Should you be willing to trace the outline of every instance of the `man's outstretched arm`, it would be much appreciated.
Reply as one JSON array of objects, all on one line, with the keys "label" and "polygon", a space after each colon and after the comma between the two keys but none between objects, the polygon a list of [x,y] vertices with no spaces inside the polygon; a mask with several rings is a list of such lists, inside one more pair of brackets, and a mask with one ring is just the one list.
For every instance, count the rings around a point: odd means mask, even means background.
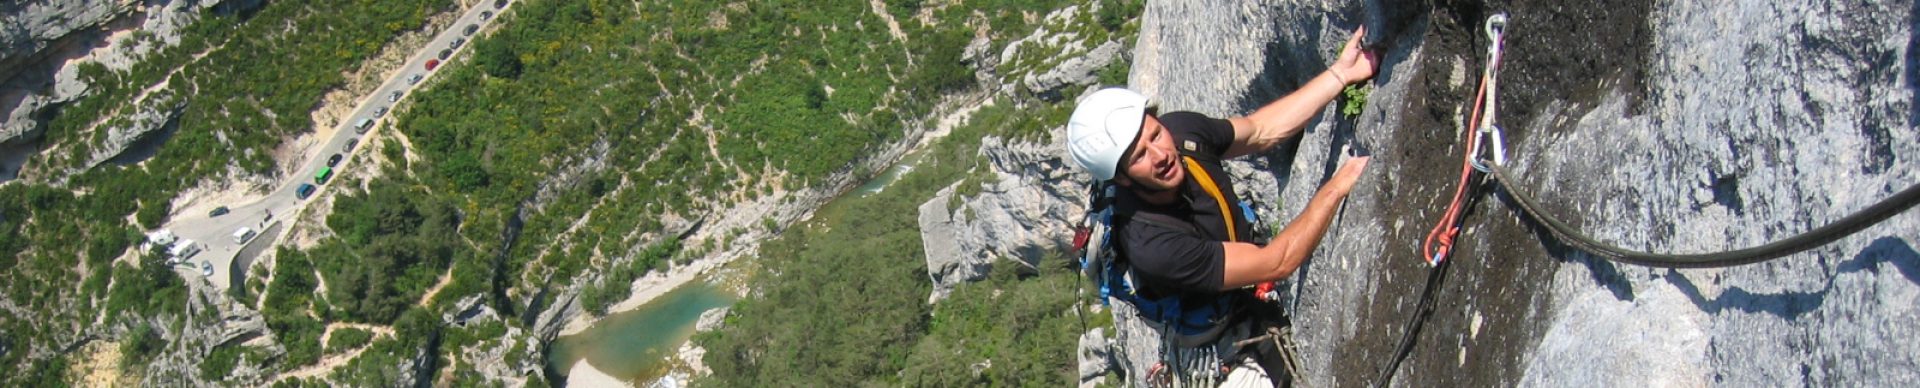
[{"label": "man's outstretched arm", "polygon": [[1365,32],[1364,27],[1355,31],[1333,65],[1294,92],[1262,107],[1245,117],[1236,117],[1229,120],[1233,124],[1235,140],[1224,156],[1230,158],[1264,151],[1298,134],[1309,120],[1336,97],[1346,85],[1363,81],[1372,77],[1375,71],[1374,55],[1360,48]]},{"label": "man's outstretched arm", "polygon": [[1347,161],[1310,201],[1302,213],[1283,229],[1264,247],[1246,243],[1224,242],[1225,254],[1223,291],[1286,278],[1308,259],[1322,239],[1340,203],[1349,193],[1370,158],[1357,157]]}]

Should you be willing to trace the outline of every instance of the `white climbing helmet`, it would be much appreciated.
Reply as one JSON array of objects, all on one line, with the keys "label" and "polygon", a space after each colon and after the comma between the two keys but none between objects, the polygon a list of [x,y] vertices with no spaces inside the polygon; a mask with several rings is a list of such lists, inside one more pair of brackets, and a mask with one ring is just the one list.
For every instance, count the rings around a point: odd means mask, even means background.
[{"label": "white climbing helmet", "polygon": [[1113,178],[1126,151],[1139,135],[1146,111],[1154,105],[1146,96],[1131,90],[1115,87],[1096,91],[1081,99],[1071,116],[1068,125],[1067,147],[1073,159],[1097,180],[1107,180]]}]

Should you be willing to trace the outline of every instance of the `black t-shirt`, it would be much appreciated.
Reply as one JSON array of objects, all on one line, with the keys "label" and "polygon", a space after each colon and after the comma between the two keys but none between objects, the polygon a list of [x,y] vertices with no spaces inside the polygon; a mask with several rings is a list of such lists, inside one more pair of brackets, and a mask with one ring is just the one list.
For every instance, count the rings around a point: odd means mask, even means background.
[{"label": "black t-shirt", "polygon": [[[1190,169],[1180,191],[1180,199],[1167,206],[1150,204],[1127,189],[1118,190],[1116,206],[1116,234],[1118,251],[1140,277],[1143,296],[1156,297],[1176,295],[1196,297],[1212,297],[1220,292],[1224,279],[1224,249],[1221,242],[1229,241],[1225,223],[1233,222],[1239,241],[1248,241],[1251,224],[1241,215],[1240,204],[1233,186],[1221,163],[1234,138],[1232,124],[1227,120],[1209,117],[1193,112],[1172,112],[1157,117],[1170,132],[1180,154],[1192,158],[1216,184],[1226,201],[1226,209],[1197,182],[1198,173]],[[1135,212],[1157,213],[1191,223],[1190,229],[1134,220]]]}]

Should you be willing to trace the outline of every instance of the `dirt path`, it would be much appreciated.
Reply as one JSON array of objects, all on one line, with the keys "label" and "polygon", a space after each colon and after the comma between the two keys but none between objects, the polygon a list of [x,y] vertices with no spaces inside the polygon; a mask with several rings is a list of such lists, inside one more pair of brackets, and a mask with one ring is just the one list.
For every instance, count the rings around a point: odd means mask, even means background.
[{"label": "dirt path", "polygon": [[[308,378],[321,376],[336,369],[357,357],[370,346],[363,346],[344,353],[325,356],[314,365],[281,374],[275,377],[274,382],[292,378]],[[336,329],[351,328],[364,330],[373,333],[376,338],[383,336],[392,337],[394,333],[391,327],[352,323],[334,323],[328,325],[319,342],[324,346]]]},{"label": "dirt path", "polygon": [[907,38],[896,19],[888,12],[886,4],[881,0],[870,0],[869,4],[873,13],[884,21],[888,28],[889,34],[897,41],[905,42]]},{"label": "dirt path", "polygon": [[418,306],[424,307],[445,287],[451,282],[451,265],[449,269],[442,273],[437,282],[427,290],[416,304]]}]

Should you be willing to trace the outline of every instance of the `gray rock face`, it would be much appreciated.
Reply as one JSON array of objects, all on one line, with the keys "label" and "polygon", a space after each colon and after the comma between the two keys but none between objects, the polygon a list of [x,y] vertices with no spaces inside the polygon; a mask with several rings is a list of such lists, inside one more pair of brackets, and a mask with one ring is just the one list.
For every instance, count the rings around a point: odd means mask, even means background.
[{"label": "gray rock face", "polygon": [[134,10],[135,1],[119,0],[26,0],[0,4],[0,24],[7,28],[0,28],[0,82],[12,78],[24,63],[39,55],[62,39],[102,27],[115,18],[128,14]]},{"label": "gray rock face", "polygon": [[1028,75],[1022,79],[1022,84],[1028,90],[1044,98],[1059,99],[1062,91],[1072,85],[1082,85],[1094,83],[1097,79],[1095,72],[1109,65],[1126,48],[1119,42],[1107,41],[1091,49],[1084,55],[1066,59],[1059,65],[1046,72]]},{"label": "gray rock face", "polygon": [[[141,386],[202,386],[216,383],[202,380],[198,367],[217,347],[247,346],[264,359],[276,359],[285,354],[284,348],[275,341],[261,314],[228,298],[203,280],[195,277],[186,281],[189,287],[187,313],[178,318],[186,320],[178,332],[171,332],[168,326],[158,322],[152,323],[173,346],[167,348],[168,352],[147,365]],[[243,361],[236,364],[220,384],[260,385],[268,377],[258,364]],[[202,312],[213,312],[204,316],[215,318],[210,321],[202,320]]]},{"label": "gray rock face", "polygon": [[131,13],[134,9],[132,2],[115,0],[32,0],[0,4],[0,37],[0,86],[0,112],[5,119],[0,125],[0,144],[14,144],[39,136],[42,130],[32,117],[47,106],[72,100],[78,93],[71,73],[66,77],[52,76],[59,71],[53,66],[36,66],[35,62],[45,61],[58,46],[78,44],[82,41],[97,39],[96,32],[113,20]]},{"label": "gray rock face", "polygon": [[[1636,108],[1622,92],[1607,93],[1598,106],[1581,113],[1560,132],[1522,144],[1529,189],[1561,198],[1564,214],[1600,238],[1658,251],[1700,252],[1744,248],[1783,238],[1848,215],[1920,180],[1912,159],[1920,149],[1914,130],[1913,76],[1920,68],[1913,26],[1920,16],[1913,4],[1741,1],[1728,8],[1683,3],[1656,4],[1646,104]],[[1910,340],[1920,331],[1908,323],[1920,313],[1920,257],[1913,246],[1920,233],[1920,217],[1910,212],[1835,243],[1778,261],[1736,268],[1676,271],[1604,264],[1576,255],[1553,272],[1553,322],[1533,352],[1522,381],[1549,385],[1679,383],[1684,384],[1878,386],[1920,382],[1920,344]],[[1574,358],[1613,360],[1619,369],[1587,371],[1556,367],[1554,361]],[[1647,336],[1646,340],[1608,341],[1625,336]],[[1556,127],[1537,119],[1530,127]]]},{"label": "gray rock face", "polygon": [[[1536,194],[1548,211],[1606,242],[1651,251],[1693,253],[1751,247],[1799,233],[1847,215],[1920,180],[1912,159],[1920,149],[1913,98],[1920,72],[1915,5],[1790,0],[1709,6],[1667,1],[1611,2],[1596,1],[1380,5],[1375,9],[1311,2],[1161,1],[1149,4],[1135,51],[1131,86],[1163,101],[1163,110],[1191,110],[1220,116],[1241,115],[1290,91],[1324,69],[1352,26],[1374,25],[1382,65],[1362,114],[1347,120],[1328,108],[1294,144],[1228,164],[1243,197],[1255,202],[1269,223],[1290,221],[1339,163],[1343,147],[1360,143],[1376,157],[1314,256],[1288,288],[1307,386],[1369,386],[1392,358],[1429,277],[1419,246],[1453,191],[1460,164],[1459,128],[1484,58],[1483,16],[1500,10],[1513,15],[1498,106],[1516,182],[1495,182]],[[1766,263],[1725,269],[1671,270],[1607,263],[1559,244],[1490,188],[1472,205],[1432,313],[1393,378],[1402,385],[1443,386],[1847,385],[1896,386],[1920,382],[1920,348],[1912,322],[1920,313],[1920,257],[1912,240],[1920,234],[1920,213],[1903,214],[1831,245]],[[1156,335],[1117,305],[1114,357],[1132,383],[1157,359]],[[1072,190],[1037,200],[1074,208],[1085,199]],[[1055,174],[1035,169],[1027,182]]]},{"label": "gray rock face", "polygon": [[[542,359],[535,346],[525,345],[536,342],[530,332],[513,325],[507,325],[504,334],[498,337],[485,339],[475,344],[463,347],[458,354],[459,363],[470,365],[482,381],[501,383],[510,386],[525,386],[527,377],[540,373],[540,366],[534,361]],[[499,321],[502,317],[485,303],[481,295],[475,294],[460,299],[452,309],[442,316],[443,321],[450,326],[466,327],[472,325]],[[513,354],[516,346],[523,350],[521,354]]]},{"label": "gray rock face", "polygon": [[[179,43],[182,28],[197,21],[207,12],[227,12],[257,7],[261,0],[182,0],[166,1],[114,0],[30,0],[0,5],[0,37],[0,145],[28,144],[37,141],[45,129],[40,121],[50,108],[73,101],[91,92],[96,85],[88,85],[79,77],[78,66],[83,63],[98,63],[110,70],[123,71],[155,51]],[[133,104],[128,110],[140,112],[115,128],[110,136],[115,139],[137,139],[158,128],[154,112],[179,111],[178,105],[159,97],[169,93],[158,93]],[[126,142],[113,142],[102,146],[106,151],[95,152],[89,166],[116,155],[126,147]],[[142,31],[147,38],[135,39],[115,34],[134,30]]]},{"label": "gray rock face", "polygon": [[[1096,73],[1124,54],[1125,43],[1116,41],[1092,41],[1071,29],[1082,28],[1073,22],[1081,12],[1091,12],[1080,6],[1069,6],[1047,14],[1041,26],[1026,36],[1008,43],[1001,51],[997,58],[985,55],[986,46],[991,42],[980,38],[969,46],[965,55],[976,68],[978,78],[998,87],[1001,94],[1013,95],[1023,91],[1049,101],[1056,101],[1069,96],[1065,94],[1072,86],[1090,84],[1097,81]],[[1017,75],[1018,79],[1011,82],[999,78],[1002,74]],[[1089,4],[1095,8],[1101,4]]]},{"label": "gray rock face", "polygon": [[103,128],[107,133],[106,139],[91,151],[88,161],[80,169],[89,168],[123,156],[131,152],[153,152],[153,150],[136,150],[137,145],[151,136],[165,136],[164,131],[175,126],[185,107],[185,102],[173,99],[168,94],[144,101],[139,106],[129,107],[131,111],[124,121],[115,121],[107,123]]},{"label": "gray rock face", "polygon": [[1079,386],[1083,388],[1096,387],[1105,382],[1112,360],[1111,353],[1111,346],[1103,328],[1093,328],[1079,337],[1078,363],[1077,367]]},{"label": "gray rock face", "polygon": [[534,316],[531,328],[535,337],[539,339],[543,347],[551,342],[569,322],[584,311],[578,300],[579,293],[584,282],[577,282],[558,290],[552,290],[555,296]]},{"label": "gray rock face", "polygon": [[[1064,136],[1056,137],[1047,145],[1011,143],[996,137],[983,138],[980,149],[996,179],[982,184],[978,194],[955,201],[957,185],[944,189],[920,208],[920,226],[930,274],[935,287],[929,303],[940,301],[957,283],[983,279],[996,259],[1017,260],[1026,266],[1036,266],[1047,253],[1064,249],[1069,242],[1060,240],[1060,236],[1071,236],[1073,227],[1084,210],[1081,203],[1057,200],[1083,194],[1086,175],[1068,166],[1063,153]],[[948,208],[952,203],[959,203],[958,208]]]}]

